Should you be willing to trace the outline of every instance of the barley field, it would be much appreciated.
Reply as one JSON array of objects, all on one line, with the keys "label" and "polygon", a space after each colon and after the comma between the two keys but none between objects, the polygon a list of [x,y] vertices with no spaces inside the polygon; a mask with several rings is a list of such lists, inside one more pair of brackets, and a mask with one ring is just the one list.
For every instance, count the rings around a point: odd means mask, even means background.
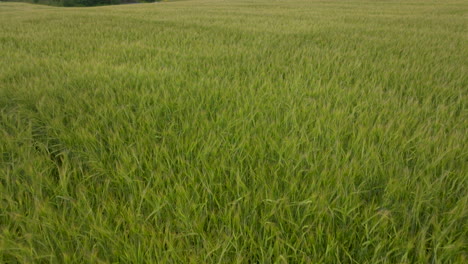
[{"label": "barley field", "polygon": [[281,1],[251,0],[190,0],[85,8],[68,8],[20,3],[0,3],[0,263],[466,263],[468,259],[468,3],[464,0],[348,0],[287,0]]}]

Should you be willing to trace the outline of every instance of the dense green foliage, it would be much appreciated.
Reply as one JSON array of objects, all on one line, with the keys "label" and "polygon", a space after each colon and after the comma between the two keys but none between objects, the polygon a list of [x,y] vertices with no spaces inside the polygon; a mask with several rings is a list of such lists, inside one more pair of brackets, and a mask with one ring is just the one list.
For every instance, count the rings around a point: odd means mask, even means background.
[{"label": "dense green foliage", "polygon": [[85,7],[94,6],[115,5],[119,4],[142,3],[146,3],[157,2],[160,0],[2,0],[8,2],[26,2],[30,3],[50,5],[54,6],[75,7]]},{"label": "dense green foliage", "polygon": [[0,263],[144,263],[292,263],[466,263],[468,222],[467,167],[468,154],[467,67],[467,2],[454,0],[337,1],[240,1],[193,0],[164,3],[86,8],[64,8],[16,3],[0,3]]}]

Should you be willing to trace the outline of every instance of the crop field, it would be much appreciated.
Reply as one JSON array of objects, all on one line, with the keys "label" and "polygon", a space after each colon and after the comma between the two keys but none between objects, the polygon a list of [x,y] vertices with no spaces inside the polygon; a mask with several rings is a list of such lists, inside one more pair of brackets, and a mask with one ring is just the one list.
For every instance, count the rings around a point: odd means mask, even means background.
[{"label": "crop field", "polygon": [[0,263],[468,263],[468,2],[464,0],[373,0],[247,1],[186,0],[145,4],[76,8],[0,2]]}]

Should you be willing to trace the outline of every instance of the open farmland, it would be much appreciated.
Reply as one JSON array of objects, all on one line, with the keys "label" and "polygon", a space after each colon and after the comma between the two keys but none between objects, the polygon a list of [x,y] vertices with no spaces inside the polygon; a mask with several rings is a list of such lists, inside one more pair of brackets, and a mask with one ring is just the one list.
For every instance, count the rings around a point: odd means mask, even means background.
[{"label": "open farmland", "polygon": [[468,4],[465,0],[321,1],[244,1],[189,0],[157,3],[86,8],[68,8],[0,2],[0,263],[467,263],[468,249]]}]

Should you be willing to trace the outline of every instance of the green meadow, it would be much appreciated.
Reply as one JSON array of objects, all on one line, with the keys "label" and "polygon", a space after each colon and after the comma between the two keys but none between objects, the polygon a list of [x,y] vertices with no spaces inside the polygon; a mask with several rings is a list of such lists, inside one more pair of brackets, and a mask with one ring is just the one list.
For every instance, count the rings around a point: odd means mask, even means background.
[{"label": "green meadow", "polygon": [[254,0],[189,0],[142,4],[79,8],[0,2],[0,263],[468,263],[468,4],[465,0],[329,0]]}]

